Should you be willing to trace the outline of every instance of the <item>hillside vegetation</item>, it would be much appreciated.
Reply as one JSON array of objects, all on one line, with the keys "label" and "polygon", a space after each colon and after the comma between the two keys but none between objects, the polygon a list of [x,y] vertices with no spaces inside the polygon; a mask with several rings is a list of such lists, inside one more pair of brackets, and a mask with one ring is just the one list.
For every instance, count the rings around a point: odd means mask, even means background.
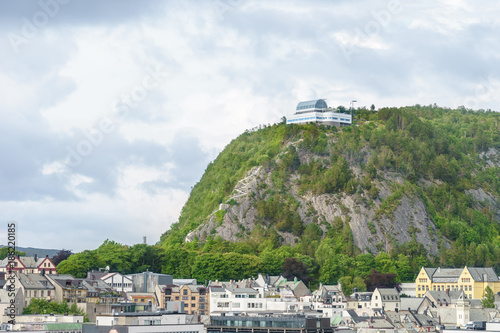
[{"label": "hillside vegetation", "polygon": [[[385,108],[378,111],[357,110],[357,116],[362,124],[339,129],[314,125],[293,125],[277,124],[246,132],[233,140],[207,168],[201,179],[194,187],[177,223],[161,237],[160,244],[153,249],[158,259],[152,270],[172,274],[176,277],[194,277],[201,281],[212,279],[235,279],[252,276],[259,272],[273,274],[283,273],[291,258],[304,265],[313,282],[336,283],[340,278],[345,286],[363,288],[372,269],[385,273],[394,273],[397,281],[410,281],[422,265],[457,266],[493,266],[500,272],[500,216],[498,198],[500,187],[500,160],[499,113],[417,106],[401,108]],[[79,259],[78,254],[60,264],[62,268]],[[100,258],[101,264],[113,262],[105,258]]]}]

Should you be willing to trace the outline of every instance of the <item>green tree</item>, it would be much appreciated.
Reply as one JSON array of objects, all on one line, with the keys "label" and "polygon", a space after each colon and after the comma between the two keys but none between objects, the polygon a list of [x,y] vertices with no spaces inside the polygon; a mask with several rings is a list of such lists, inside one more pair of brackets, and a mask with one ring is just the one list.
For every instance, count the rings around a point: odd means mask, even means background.
[{"label": "green tree", "polygon": [[[1,248],[0,249],[0,260],[6,259],[9,253],[9,247],[3,247]],[[15,253],[15,255],[25,256],[26,255],[25,252],[21,252],[16,250]]]},{"label": "green tree", "polygon": [[84,315],[84,312],[77,307],[74,302],[70,308],[67,302],[50,302],[45,299],[34,298],[27,307],[23,309],[23,314],[32,314],[36,313],[41,314],[45,313],[50,314],[50,313],[61,314],[67,313],[73,315]]},{"label": "green tree", "polygon": [[481,301],[481,306],[482,304],[483,308],[493,308],[495,307],[494,300],[495,302],[495,298],[492,289],[488,286],[487,286],[484,291],[483,297]]}]

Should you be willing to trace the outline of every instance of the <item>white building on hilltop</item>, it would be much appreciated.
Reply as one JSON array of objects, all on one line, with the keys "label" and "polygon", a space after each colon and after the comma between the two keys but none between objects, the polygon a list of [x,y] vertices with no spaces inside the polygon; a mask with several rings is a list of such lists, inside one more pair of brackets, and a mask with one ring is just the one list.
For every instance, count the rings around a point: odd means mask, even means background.
[{"label": "white building on hilltop", "polygon": [[295,114],[286,117],[286,124],[303,124],[312,122],[327,125],[332,125],[338,127],[348,126],[352,124],[352,118],[350,114],[336,112],[333,108],[329,108],[324,98],[315,100],[305,101],[298,103]]}]

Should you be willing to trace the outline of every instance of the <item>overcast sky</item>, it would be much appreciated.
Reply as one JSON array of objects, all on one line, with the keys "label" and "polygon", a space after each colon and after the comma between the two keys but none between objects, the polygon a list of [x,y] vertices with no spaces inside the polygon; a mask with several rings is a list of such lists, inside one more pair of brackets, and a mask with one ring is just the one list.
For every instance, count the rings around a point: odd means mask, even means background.
[{"label": "overcast sky", "polygon": [[358,106],[395,106],[436,104],[452,108],[462,105],[471,108],[500,109],[500,61],[499,24],[500,1],[427,0],[423,1],[395,0],[256,1],[244,0],[152,1],[106,0],[2,0],[0,4],[0,219],[0,244],[6,244],[7,221],[16,221],[18,226],[18,245],[79,251],[97,248],[106,238],[128,245],[140,243],[145,234],[148,244],[154,244],[177,218],[192,186],[200,179],[205,168],[230,141],[246,130],[259,125],[278,122],[282,116],[292,113],[298,101],[325,97],[329,106],[347,105],[355,98]]}]

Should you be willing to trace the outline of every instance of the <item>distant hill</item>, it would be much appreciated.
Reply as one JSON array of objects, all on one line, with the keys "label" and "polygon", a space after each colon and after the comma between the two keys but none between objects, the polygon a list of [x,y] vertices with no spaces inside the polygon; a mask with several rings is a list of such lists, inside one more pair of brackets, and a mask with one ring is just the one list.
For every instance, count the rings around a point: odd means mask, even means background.
[{"label": "distant hill", "polygon": [[[16,247],[16,250],[21,252],[25,252],[27,257],[28,256],[34,256],[36,253],[38,257],[44,257],[48,255],[50,259],[51,258],[57,254],[60,250],[56,249],[46,249],[27,247]],[[0,248],[6,247],[6,245],[0,245]]]}]

